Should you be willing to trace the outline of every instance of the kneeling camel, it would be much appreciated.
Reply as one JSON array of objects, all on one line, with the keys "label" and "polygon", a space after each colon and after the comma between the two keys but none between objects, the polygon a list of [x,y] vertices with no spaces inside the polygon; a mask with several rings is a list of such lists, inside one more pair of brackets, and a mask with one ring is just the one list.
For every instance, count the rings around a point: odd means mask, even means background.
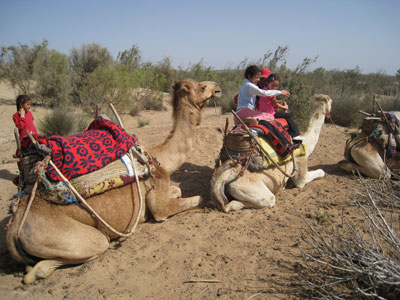
[{"label": "kneeling camel", "polygon": [[[27,265],[27,273],[24,277],[24,283],[29,284],[40,278],[45,278],[52,274],[55,269],[64,265],[84,263],[100,256],[108,249],[111,240],[118,237],[115,233],[106,228],[90,215],[87,210],[78,205],[59,205],[48,202],[36,196],[33,202],[19,236],[17,233],[29,196],[22,198],[9,226],[6,237],[7,246],[12,257],[16,260]],[[187,79],[180,81],[176,81],[173,87],[173,128],[164,143],[148,150],[160,163],[153,172],[154,178],[140,181],[141,192],[146,208],[153,216],[155,220],[162,221],[173,215],[199,206],[201,200],[200,196],[181,198],[180,188],[170,188],[170,173],[177,169],[185,160],[187,152],[191,150],[195,131],[201,120],[201,110],[209,98],[221,95],[221,88],[214,82],[207,81],[201,82]],[[86,200],[95,211],[99,215],[111,226],[120,232],[128,232],[134,225],[138,211],[138,189],[135,183],[114,189]]]},{"label": "kneeling camel", "polygon": [[[260,171],[250,171],[247,169],[242,176],[237,176],[241,169],[240,165],[233,166],[232,160],[228,159],[219,167],[211,183],[211,195],[214,201],[222,211],[227,212],[237,210],[244,208],[256,208],[273,207],[275,204],[275,196],[283,187],[288,179],[277,167],[273,167]],[[315,100],[313,113],[310,121],[308,130],[304,135],[304,141],[306,152],[306,156],[300,156],[295,158],[295,164],[297,169],[292,179],[296,187],[302,188],[308,183],[315,179],[323,177],[325,173],[320,169],[309,171],[307,164],[307,158],[313,151],[317,143],[326,114],[330,113],[332,101],[327,95],[315,95]],[[290,161],[279,167],[287,174],[291,174],[293,170],[293,163]],[[229,202],[226,192],[234,199]]]}]

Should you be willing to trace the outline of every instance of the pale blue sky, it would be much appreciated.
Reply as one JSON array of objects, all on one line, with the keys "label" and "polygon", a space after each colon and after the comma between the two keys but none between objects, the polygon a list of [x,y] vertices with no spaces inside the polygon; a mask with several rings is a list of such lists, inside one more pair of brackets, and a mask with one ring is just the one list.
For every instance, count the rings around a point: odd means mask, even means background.
[{"label": "pale blue sky", "polygon": [[0,0],[0,45],[5,46],[23,44],[41,43],[42,39],[48,39],[49,47],[68,55],[73,47],[77,48],[86,43],[97,43],[107,48],[115,58],[119,51],[130,49],[132,45],[137,45],[141,52],[143,60],[157,63],[165,57],[170,57],[174,66],[186,67],[203,59],[204,65],[218,69],[226,67],[236,67],[243,59],[256,60],[262,58],[267,51],[273,51],[279,46],[289,46],[287,64],[292,69],[302,62],[305,57],[313,58],[318,55],[318,60],[310,68],[323,67],[329,70],[334,69],[346,70],[359,66],[362,73],[383,72],[393,76],[400,67],[400,0],[278,0],[274,1],[264,0],[206,0],[194,1],[172,0],[167,1],[141,0]]}]

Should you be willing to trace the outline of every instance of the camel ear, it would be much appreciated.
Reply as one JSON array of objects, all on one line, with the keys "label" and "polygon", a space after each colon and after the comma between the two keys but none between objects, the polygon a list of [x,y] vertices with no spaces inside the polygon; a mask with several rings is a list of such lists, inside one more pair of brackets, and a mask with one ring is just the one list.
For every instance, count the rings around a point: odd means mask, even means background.
[{"label": "camel ear", "polygon": [[174,84],[173,83],[172,87],[175,91],[179,89],[182,82],[183,81],[177,80],[176,80]]},{"label": "camel ear", "polygon": [[175,81],[175,82],[173,86],[173,89],[176,91],[181,90],[188,93],[190,92],[190,88],[188,84],[184,81],[180,80],[179,80]]}]

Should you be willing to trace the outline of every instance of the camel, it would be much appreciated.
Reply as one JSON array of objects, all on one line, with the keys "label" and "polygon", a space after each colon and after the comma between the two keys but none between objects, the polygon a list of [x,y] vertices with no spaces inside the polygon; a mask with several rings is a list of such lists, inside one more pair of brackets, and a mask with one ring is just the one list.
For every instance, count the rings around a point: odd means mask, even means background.
[{"label": "camel", "polygon": [[[228,159],[218,168],[211,182],[211,196],[214,201],[222,211],[227,212],[238,210],[244,208],[262,208],[267,207],[272,208],[275,204],[275,196],[284,186],[288,179],[278,168],[274,166],[260,171],[251,171],[246,169],[242,176],[238,176],[242,166],[233,164],[232,160]],[[324,176],[324,171],[320,169],[309,171],[307,164],[307,158],[313,151],[317,143],[322,126],[325,120],[325,115],[330,113],[332,101],[329,96],[323,95],[314,95],[315,100],[312,117],[311,117],[308,130],[304,135],[304,142],[307,155],[295,157],[295,161],[296,171],[292,180],[296,187],[302,188],[308,183],[316,179]],[[289,161],[279,167],[287,174],[291,174],[293,170],[293,162]],[[229,201],[226,192],[234,199]]]},{"label": "camel", "polygon": [[[344,152],[345,160],[340,161],[338,164],[340,168],[348,172],[358,171],[359,173],[372,178],[390,177],[393,170],[398,170],[400,167],[400,162],[397,156],[384,160],[385,154],[381,145],[374,139],[367,139],[368,137],[366,133],[360,130],[357,135],[346,143]],[[394,112],[395,116],[400,120],[400,112]]]},{"label": "camel", "polygon": [[[25,196],[21,200],[8,228],[6,237],[7,247],[13,259],[27,265],[27,272],[24,278],[24,283],[30,284],[38,279],[48,277],[58,268],[65,265],[78,264],[90,261],[100,256],[108,249],[111,240],[119,237],[90,215],[87,210],[78,205],[58,205],[44,200],[36,195],[18,238],[17,231],[27,204],[29,196]],[[163,221],[175,214],[198,207],[202,201],[200,196],[181,198],[181,193],[179,188],[170,189],[170,172],[177,169],[184,161],[187,153],[191,148],[196,128],[201,119],[201,111],[206,102],[213,97],[221,95],[221,88],[214,82],[209,81],[199,82],[189,79],[176,81],[173,87],[173,128],[164,143],[149,150],[151,154],[155,156],[160,165],[156,165],[152,176],[145,180],[140,180],[140,188],[146,210],[150,212],[156,221]],[[138,211],[138,189],[135,182],[86,199],[87,203],[111,226],[120,232],[128,232],[134,225]],[[142,214],[140,222],[144,222],[146,217]]]}]

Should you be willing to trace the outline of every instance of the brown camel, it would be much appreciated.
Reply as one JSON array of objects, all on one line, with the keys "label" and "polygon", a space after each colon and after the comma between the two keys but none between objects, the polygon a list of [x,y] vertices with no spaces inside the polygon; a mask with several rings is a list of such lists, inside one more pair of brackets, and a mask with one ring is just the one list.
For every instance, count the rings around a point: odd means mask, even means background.
[{"label": "brown camel", "polygon": [[[7,246],[12,257],[16,260],[27,265],[27,273],[24,277],[24,283],[29,284],[40,278],[45,278],[53,273],[55,269],[64,265],[84,263],[100,256],[108,249],[111,240],[118,236],[104,226],[79,205],[57,205],[46,201],[36,196],[18,239],[17,232],[28,201],[28,197],[22,198],[18,208],[11,222],[6,235]],[[155,220],[162,221],[173,215],[199,206],[201,200],[200,196],[181,198],[179,188],[170,189],[170,173],[178,168],[184,162],[186,154],[191,148],[195,130],[201,119],[201,111],[206,101],[215,96],[220,96],[222,90],[214,81],[199,82],[189,79],[181,81],[176,81],[173,87],[173,112],[174,124],[172,130],[164,143],[148,151],[161,163],[154,171],[154,178],[140,181],[141,192],[146,208],[153,216]],[[133,228],[138,211],[138,187],[133,183],[87,199],[88,204],[111,226],[119,232],[126,232]],[[174,197],[170,195],[179,195]]]}]

